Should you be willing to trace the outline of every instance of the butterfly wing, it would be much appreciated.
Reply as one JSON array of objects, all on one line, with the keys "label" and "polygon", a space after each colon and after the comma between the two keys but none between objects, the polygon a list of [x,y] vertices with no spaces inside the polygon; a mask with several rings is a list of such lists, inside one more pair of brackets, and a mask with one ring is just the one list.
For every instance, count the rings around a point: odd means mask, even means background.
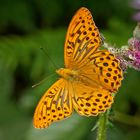
[{"label": "butterfly wing", "polygon": [[74,108],[80,115],[89,116],[95,116],[106,111],[106,109],[110,108],[110,107],[113,102],[113,97],[109,91],[101,88],[94,88],[83,84],[83,83],[78,82],[74,82],[72,83],[73,91],[73,96],[72,101]]},{"label": "butterfly wing", "polygon": [[102,42],[101,37],[97,28],[92,18],[92,16],[88,9],[84,8],[80,8],[72,19],[67,32],[64,50],[65,67],[69,69],[76,70],[78,77],[71,82],[66,80],[62,78],[52,85],[49,89],[41,99],[35,111],[34,118],[34,126],[37,128],[43,128],[48,127],[51,123],[56,121],[61,120],[71,115],[74,107],[77,112],[82,115],[89,116],[95,116],[109,108],[113,102],[113,97],[111,93],[117,91],[121,83],[122,77],[122,71],[119,66],[119,62],[114,55],[105,50],[101,51],[96,50],[100,46]]},{"label": "butterfly wing", "polygon": [[103,50],[104,51],[97,51],[93,56],[93,60],[90,62],[94,65],[94,69],[98,75],[101,86],[106,89],[110,91],[111,92],[115,92],[119,90],[117,89],[121,86],[121,82],[123,78],[123,73],[121,68],[120,67],[120,63],[119,61],[114,55],[107,51]]},{"label": "butterfly wing", "polygon": [[87,63],[80,68],[79,73],[80,79],[82,79],[83,83],[87,83],[89,86],[94,87],[103,87],[105,89],[110,91],[111,92],[116,92],[120,86],[123,78],[123,73],[120,67],[120,63],[115,56],[108,51],[106,50],[100,50],[102,51],[97,51],[92,55],[88,58],[90,59],[89,63]]},{"label": "butterfly wing", "polygon": [[[79,83],[73,82],[73,92],[74,90],[73,100],[74,108],[82,115],[96,115],[101,112],[103,112],[108,108],[109,108],[112,102],[113,102],[113,98],[111,94],[112,92],[116,92],[120,86],[123,78],[122,70],[120,68],[120,64],[116,57],[108,51],[106,50],[99,51],[97,50],[100,45],[101,45],[102,41],[101,37],[97,28],[92,18],[92,16],[88,9],[84,8],[80,8],[72,19],[72,20],[69,26],[66,37],[64,53],[65,67],[71,69],[78,71],[79,79]],[[89,107],[89,110],[87,111],[86,107]],[[93,112],[91,111],[96,109],[97,110]],[[88,100],[85,99],[90,99]]]},{"label": "butterfly wing", "polygon": [[38,104],[34,114],[34,124],[35,128],[46,128],[52,123],[56,121],[61,120],[65,118],[66,118],[72,114],[73,107],[72,104],[72,100],[70,94],[71,87],[67,81],[61,78],[52,85],[47,91],[41,99]]},{"label": "butterfly wing", "polygon": [[95,52],[100,45],[101,43],[101,38],[98,30],[92,18],[90,11],[86,8],[83,7],[79,9],[72,19],[68,28],[67,34],[66,37],[64,51],[64,55],[65,67],[68,68],[72,68],[76,67],[76,69],[79,65],[81,66],[85,60],[87,61],[89,56],[94,52]]}]

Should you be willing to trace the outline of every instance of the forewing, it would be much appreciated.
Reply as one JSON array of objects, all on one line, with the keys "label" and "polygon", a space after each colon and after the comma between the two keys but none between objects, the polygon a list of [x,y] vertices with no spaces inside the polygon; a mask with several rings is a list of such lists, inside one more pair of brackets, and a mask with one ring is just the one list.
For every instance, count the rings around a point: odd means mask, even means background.
[{"label": "forewing", "polygon": [[101,38],[98,30],[92,18],[92,16],[90,12],[87,8],[81,7],[76,13],[72,19],[68,28],[67,34],[66,37],[64,52],[65,67],[68,68],[72,68],[80,66],[86,60],[87,60],[90,55],[97,50],[101,43]]},{"label": "forewing", "polygon": [[67,81],[61,78],[52,85],[46,92],[39,102],[39,104],[38,104],[34,114],[34,124],[35,128],[46,128],[52,123],[56,121],[61,120],[65,118],[66,118],[72,114],[73,107],[72,104],[72,100],[69,91],[70,89]]},{"label": "forewing", "polygon": [[110,107],[113,102],[113,97],[110,92],[104,89],[100,88],[94,88],[84,85],[82,85],[84,84],[79,82],[75,82],[71,85],[73,85],[73,96],[72,100],[74,108],[80,115],[89,116],[95,116],[106,111]]}]

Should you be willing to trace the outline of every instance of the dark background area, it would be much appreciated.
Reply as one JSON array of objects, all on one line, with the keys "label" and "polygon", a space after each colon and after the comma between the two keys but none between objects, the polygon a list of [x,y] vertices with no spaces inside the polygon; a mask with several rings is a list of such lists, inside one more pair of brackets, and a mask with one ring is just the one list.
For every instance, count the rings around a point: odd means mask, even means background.
[{"label": "dark background area", "polygon": [[[58,67],[63,67],[63,46],[68,25],[72,17],[79,8],[83,6],[86,7],[91,11],[96,24],[100,31],[105,36],[106,41],[118,47],[120,47],[127,44],[128,39],[132,36],[133,32],[138,20],[140,21],[140,16],[136,13],[140,12],[140,8],[135,6],[140,0],[81,0],[70,0],[72,1],[58,0],[0,0],[0,140],[61,140],[65,139],[70,140],[96,140],[96,130],[92,131],[91,130],[95,125],[98,117],[90,117],[88,118],[79,116],[78,114],[74,113],[72,117],[66,120],[54,124],[47,129],[38,130],[33,127],[32,120],[35,108],[40,98],[48,88],[57,78],[54,74],[56,69],[53,65],[52,60]],[[140,136],[140,73],[132,69],[128,69],[116,98],[112,107],[112,113],[109,119],[108,132],[108,140],[138,140]],[[40,85],[34,88],[31,87],[46,77],[48,78]],[[40,47],[45,48],[50,58],[51,56],[52,62],[40,49]]]}]

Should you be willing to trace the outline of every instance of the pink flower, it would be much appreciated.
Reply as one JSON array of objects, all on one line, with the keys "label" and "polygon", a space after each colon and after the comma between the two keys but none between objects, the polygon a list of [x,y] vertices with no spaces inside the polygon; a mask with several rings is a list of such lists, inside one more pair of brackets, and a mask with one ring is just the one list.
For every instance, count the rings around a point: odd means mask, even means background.
[{"label": "pink flower", "polygon": [[140,70],[140,24],[139,22],[135,29],[133,33],[133,37],[128,40],[128,43],[129,47],[127,53],[129,54],[127,54],[129,59],[128,64],[132,67],[138,70]]},{"label": "pink flower", "polygon": [[114,54],[119,60],[120,61],[120,65],[123,71],[126,71],[128,67],[133,68],[140,71],[140,23],[138,23],[138,24],[134,30],[133,35],[133,37],[128,40],[128,46],[123,47],[119,49],[117,49],[113,47],[106,45],[105,46],[108,50]]}]

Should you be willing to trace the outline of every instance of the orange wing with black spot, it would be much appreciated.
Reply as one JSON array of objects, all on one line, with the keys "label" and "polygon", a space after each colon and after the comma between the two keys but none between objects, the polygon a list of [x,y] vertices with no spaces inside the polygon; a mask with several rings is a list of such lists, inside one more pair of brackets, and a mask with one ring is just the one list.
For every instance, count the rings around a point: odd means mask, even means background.
[{"label": "orange wing with black spot", "polygon": [[86,8],[83,7],[79,9],[72,19],[68,28],[65,44],[64,51],[65,68],[72,68],[76,67],[81,66],[83,62],[87,61],[88,57],[94,52],[98,49],[97,48],[101,45],[101,38],[98,30],[92,18],[90,11]]},{"label": "orange wing with black spot", "polygon": [[99,50],[94,53],[94,54],[89,57],[90,60],[89,63],[83,64],[83,65],[80,69],[80,79],[82,79],[84,83],[86,83],[90,86],[99,88],[100,87],[105,89],[111,92],[115,92],[118,91],[119,86],[120,87],[122,79],[123,79],[123,75],[122,71],[120,67],[120,63],[115,57],[115,56],[106,50],[103,50],[99,51]]},{"label": "orange wing with black spot", "polygon": [[52,85],[47,91],[44,95],[39,102],[35,111],[34,118],[34,126],[37,128],[47,128],[50,124],[59,120],[61,120],[68,117],[72,114],[73,108],[71,94],[71,87],[67,81],[61,78]]},{"label": "orange wing with black spot", "polygon": [[113,97],[109,91],[104,89],[91,87],[80,82],[74,82],[72,83],[73,91],[73,97],[72,99],[73,105],[75,109],[80,115],[87,116],[95,116],[106,111],[110,107],[113,102]]}]

